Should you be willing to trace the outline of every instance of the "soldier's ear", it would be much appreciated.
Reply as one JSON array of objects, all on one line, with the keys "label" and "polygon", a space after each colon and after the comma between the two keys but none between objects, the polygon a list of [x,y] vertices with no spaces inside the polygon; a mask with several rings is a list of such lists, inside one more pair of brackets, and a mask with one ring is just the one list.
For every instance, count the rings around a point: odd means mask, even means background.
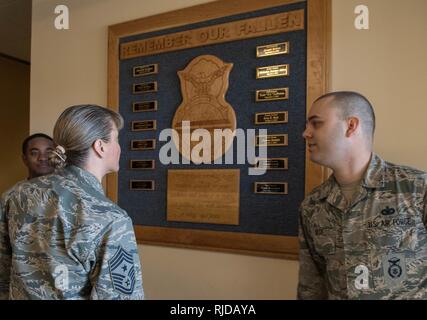
[{"label": "soldier's ear", "polygon": [[360,121],[359,118],[355,117],[348,117],[346,123],[347,121],[347,124],[346,137],[350,137],[356,133],[360,125]]},{"label": "soldier's ear", "polygon": [[93,143],[92,147],[95,153],[98,157],[103,158],[104,154],[104,141],[103,143],[102,139],[98,139]]}]

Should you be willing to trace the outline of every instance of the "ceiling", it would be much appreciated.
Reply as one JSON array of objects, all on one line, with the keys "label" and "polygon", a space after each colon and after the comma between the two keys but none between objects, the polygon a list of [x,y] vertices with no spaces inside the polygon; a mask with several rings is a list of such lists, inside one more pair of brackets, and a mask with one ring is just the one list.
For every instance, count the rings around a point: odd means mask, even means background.
[{"label": "ceiling", "polygon": [[0,54],[10,56],[25,61],[30,62],[31,52],[31,14],[32,0],[0,0]]}]

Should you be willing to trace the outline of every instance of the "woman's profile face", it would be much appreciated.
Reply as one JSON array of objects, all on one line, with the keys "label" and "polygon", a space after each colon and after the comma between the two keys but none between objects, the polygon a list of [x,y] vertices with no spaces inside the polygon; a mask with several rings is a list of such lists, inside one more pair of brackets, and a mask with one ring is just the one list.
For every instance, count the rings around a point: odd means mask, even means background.
[{"label": "woman's profile face", "polygon": [[106,168],[108,173],[111,172],[117,172],[119,169],[119,163],[121,150],[118,139],[118,131],[115,125],[113,125],[113,128],[110,134],[110,140],[109,142],[105,144],[106,150]]}]

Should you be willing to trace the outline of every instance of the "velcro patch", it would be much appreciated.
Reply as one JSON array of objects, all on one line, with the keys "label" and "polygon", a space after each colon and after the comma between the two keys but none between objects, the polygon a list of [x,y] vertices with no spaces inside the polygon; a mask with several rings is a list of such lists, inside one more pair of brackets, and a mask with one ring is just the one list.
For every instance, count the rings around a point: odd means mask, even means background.
[{"label": "velcro patch", "polygon": [[129,253],[120,246],[117,250],[114,256],[108,261],[110,273],[114,289],[119,292],[128,295],[132,294],[135,286],[135,270],[134,266],[133,255]]}]

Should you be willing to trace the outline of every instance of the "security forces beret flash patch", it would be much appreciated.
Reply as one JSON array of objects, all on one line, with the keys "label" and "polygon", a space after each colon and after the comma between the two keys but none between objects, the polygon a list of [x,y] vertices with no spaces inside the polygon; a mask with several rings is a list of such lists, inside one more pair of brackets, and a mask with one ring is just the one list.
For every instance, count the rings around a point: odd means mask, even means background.
[{"label": "security forces beret flash patch", "polygon": [[120,246],[117,250],[113,257],[108,261],[110,273],[113,285],[113,289],[121,293],[129,295],[132,294],[135,286],[135,271],[134,266],[133,255],[129,253]]}]

